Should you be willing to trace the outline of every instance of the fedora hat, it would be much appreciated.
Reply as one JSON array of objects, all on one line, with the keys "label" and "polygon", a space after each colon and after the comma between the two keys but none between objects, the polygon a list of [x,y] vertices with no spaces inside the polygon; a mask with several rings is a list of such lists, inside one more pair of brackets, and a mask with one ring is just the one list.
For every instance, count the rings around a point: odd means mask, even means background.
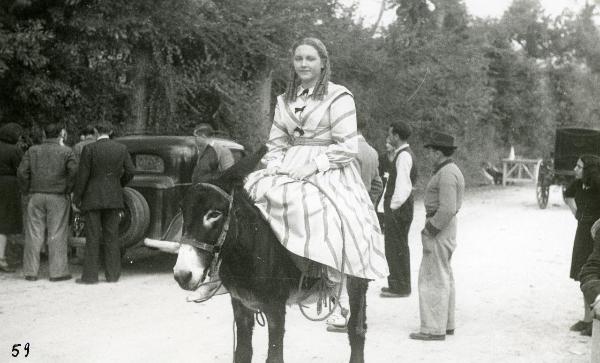
[{"label": "fedora hat", "polygon": [[456,149],[457,147],[454,137],[448,134],[443,133],[434,131],[430,134],[429,141],[425,145],[425,147],[436,147],[451,148]]}]

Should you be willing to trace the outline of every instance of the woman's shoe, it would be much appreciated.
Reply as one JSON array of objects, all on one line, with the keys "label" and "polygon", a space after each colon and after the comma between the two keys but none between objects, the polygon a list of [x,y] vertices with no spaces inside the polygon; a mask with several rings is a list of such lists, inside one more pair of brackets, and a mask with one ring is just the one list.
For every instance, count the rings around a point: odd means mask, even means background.
[{"label": "woman's shoe", "polygon": [[347,330],[348,319],[349,311],[348,309],[342,307],[339,313],[335,313],[330,316],[326,321],[327,325],[327,331],[334,332],[346,332]]},{"label": "woman's shoe", "polygon": [[0,258],[0,271],[9,273],[14,272],[15,272],[15,269],[9,265],[6,259],[2,258],[1,260]]},{"label": "woman's shoe", "polygon": [[346,327],[348,322],[346,317],[341,314],[333,314],[327,319],[326,323],[329,325],[342,328]]}]

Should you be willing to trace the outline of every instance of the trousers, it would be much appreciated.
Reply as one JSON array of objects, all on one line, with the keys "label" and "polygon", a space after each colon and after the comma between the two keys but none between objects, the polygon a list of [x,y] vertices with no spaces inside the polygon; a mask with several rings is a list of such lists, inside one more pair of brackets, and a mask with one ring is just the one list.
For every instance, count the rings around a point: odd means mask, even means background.
[{"label": "trousers", "polygon": [[70,201],[65,194],[59,194],[33,193],[30,197],[26,210],[27,216],[25,220],[25,242],[23,260],[23,275],[28,276],[38,276],[40,254],[43,244],[47,243],[48,248],[49,274],[52,279],[69,275],[68,262],[68,249],[67,244]]},{"label": "trousers", "polygon": [[388,286],[393,292],[401,294],[411,294],[410,254],[408,242],[408,237],[413,218],[412,200],[406,202],[411,204],[403,206],[394,211],[387,209],[384,215],[385,233],[385,253],[389,269]]},{"label": "trousers", "polygon": [[120,278],[121,270],[121,259],[120,246],[118,238],[118,230],[120,219],[119,213],[121,209],[100,209],[98,210],[88,210],[86,213],[85,226],[86,242],[82,276],[82,280],[93,282],[98,280],[100,243],[104,242],[105,277],[107,281],[115,282]]},{"label": "trousers", "polygon": [[423,256],[419,272],[418,284],[420,316],[421,323],[420,332],[429,334],[442,335],[448,330],[455,328],[455,284],[451,264],[452,255],[456,248],[456,216],[450,222],[436,237],[422,232]]}]

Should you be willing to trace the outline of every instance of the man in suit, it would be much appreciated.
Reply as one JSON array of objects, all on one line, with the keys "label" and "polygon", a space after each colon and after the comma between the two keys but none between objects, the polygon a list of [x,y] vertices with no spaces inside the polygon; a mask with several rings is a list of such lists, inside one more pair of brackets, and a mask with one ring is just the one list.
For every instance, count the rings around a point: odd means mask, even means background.
[{"label": "man in suit", "polygon": [[133,177],[135,170],[130,156],[125,146],[114,141],[109,138],[113,130],[109,123],[102,123],[96,126],[96,142],[88,144],[83,148],[74,193],[74,202],[85,214],[85,224],[86,244],[82,277],[76,283],[93,284],[98,282],[99,258],[99,249],[100,241],[104,241],[105,275],[107,282],[117,282],[121,272],[121,259],[118,238],[119,212],[124,208],[123,193],[123,188]]},{"label": "man in suit", "polygon": [[409,146],[408,141],[412,131],[409,125],[400,121],[391,125],[388,130],[388,137],[391,144],[394,148],[394,157],[390,165],[389,175],[384,196],[385,253],[390,273],[388,280],[388,287],[382,287],[381,297],[408,297],[411,293],[410,255],[408,241],[408,237],[413,218],[413,188],[417,179],[417,169],[415,163],[415,157]]},{"label": "man in suit", "polygon": [[451,158],[456,148],[453,136],[435,131],[430,140],[425,146],[429,151],[428,157],[434,165],[434,173],[426,187],[424,195],[424,200],[426,215],[426,224],[421,233],[423,249],[423,255],[419,273],[418,285],[421,327],[419,332],[410,334],[410,339],[423,340],[445,340],[445,335],[454,335],[455,323],[454,319],[455,301],[455,291],[453,274],[451,264],[451,258],[456,247],[457,214],[461,207],[463,199],[465,184],[463,174]]},{"label": "man in suit", "polygon": [[67,280],[71,278],[68,268],[67,257],[67,247],[69,212],[69,198],[77,168],[77,163],[71,148],[62,145],[60,140],[66,136],[66,130],[56,122],[43,127],[45,137],[42,144],[32,146],[25,154],[19,166],[17,173],[23,192],[31,194],[27,206],[25,224],[25,246],[23,260],[23,273],[26,280],[33,281],[37,280],[40,256],[40,252],[44,243],[48,244],[50,281],[58,281]]}]

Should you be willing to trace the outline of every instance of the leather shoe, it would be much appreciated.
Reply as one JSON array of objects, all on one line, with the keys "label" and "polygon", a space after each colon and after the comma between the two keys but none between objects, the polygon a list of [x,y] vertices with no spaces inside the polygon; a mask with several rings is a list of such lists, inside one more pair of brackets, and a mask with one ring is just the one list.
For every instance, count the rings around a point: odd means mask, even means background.
[{"label": "leather shoe", "polygon": [[437,335],[419,332],[417,333],[412,333],[409,335],[410,339],[420,340],[427,341],[441,341],[445,340],[445,335]]},{"label": "leather shoe", "polygon": [[92,281],[84,280],[80,278],[79,278],[74,281],[78,284],[82,284],[89,285],[96,284],[99,282],[97,281]]},{"label": "leather shoe", "polygon": [[37,281],[38,277],[37,279],[37,276],[25,276],[25,278],[24,276],[25,280],[30,281]]},{"label": "leather shoe", "polygon": [[409,297],[410,295],[410,293],[398,293],[391,291],[383,291],[380,293],[380,297],[385,298],[400,298]]},{"label": "leather shoe", "polygon": [[592,333],[593,329],[591,324],[590,326],[584,329],[580,332],[580,335],[584,336],[588,336],[591,337],[592,335]]},{"label": "leather shoe", "polygon": [[66,276],[56,277],[51,277],[50,276],[49,281],[54,282],[70,280],[73,277],[70,275],[64,275]]},{"label": "leather shoe", "polygon": [[579,321],[570,327],[570,331],[579,331],[579,332],[584,330],[591,326],[592,326],[592,322],[589,322]]}]

